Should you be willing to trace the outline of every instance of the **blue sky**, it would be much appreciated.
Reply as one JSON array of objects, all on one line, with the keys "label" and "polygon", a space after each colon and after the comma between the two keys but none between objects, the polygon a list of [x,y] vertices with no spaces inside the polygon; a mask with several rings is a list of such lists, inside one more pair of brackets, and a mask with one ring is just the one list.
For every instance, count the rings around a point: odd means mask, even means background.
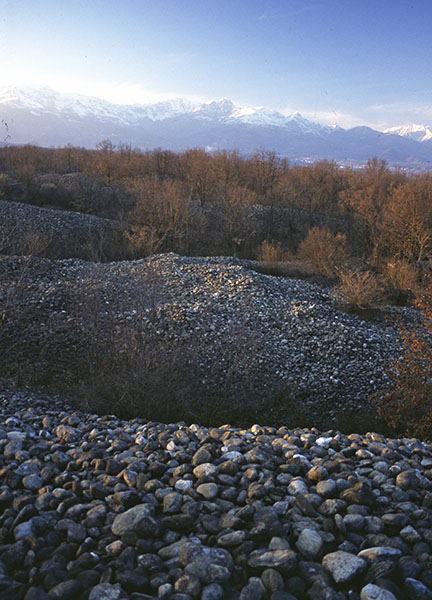
[{"label": "blue sky", "polygon": [[427,0],[62,0],[0,0],[0,85],[43,84],[59,90],[100,96],[115,102],[138,103],[179,96],[205,100],[227,97],[240,104],[269,107],[287,113],[298,111],[312,120],[345,126],[367,124],[380,128],[414,122],[432,125],[432,2]]}]

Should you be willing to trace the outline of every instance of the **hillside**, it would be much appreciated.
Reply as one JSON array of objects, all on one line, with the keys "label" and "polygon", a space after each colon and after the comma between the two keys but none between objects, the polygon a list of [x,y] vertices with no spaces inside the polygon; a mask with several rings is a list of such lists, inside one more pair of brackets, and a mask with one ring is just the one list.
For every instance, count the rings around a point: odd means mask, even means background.
[{"label": "hillside", "polygon": [[[35,258],[3,257],[0,263],[0,274],[7,317],[2,327],[3,351],[3,374],[15,372],[22,382],[72,386],[86,379],[98,381],[98,369],[110,382],[104,392],[110,399],[108,409],[115,410],[115,393],[126,395],[121,407],[136,414],[144,412],[157,418],[182,418],[181,414],[207,421],[215,418],[239,420],[289,418],[289,410],[294,411],[294,421],[303,413],[316,425],[328,427],[349,410],[361,412],[369,394],[386,385],[386,368],[400,353],[395,332],[389,320],[367,322],[338,310],[330,290],[304,281],[275,277],[257,273],[253,262],[229,258],[195,258],[167,254],[139,260],[102,264],[73,259],[56,261]],[[122,350],[133,354],[136,364],[123,365],[119,359]],[[121,390],[130,376],[139,390]],[[14,289],[13,306],[7,307],[7,290]],[[161,398],[171,395],[163,408]],[[94,372],[86,374],[89,361]],[[99,409],[105,410],[101,399]]]}]

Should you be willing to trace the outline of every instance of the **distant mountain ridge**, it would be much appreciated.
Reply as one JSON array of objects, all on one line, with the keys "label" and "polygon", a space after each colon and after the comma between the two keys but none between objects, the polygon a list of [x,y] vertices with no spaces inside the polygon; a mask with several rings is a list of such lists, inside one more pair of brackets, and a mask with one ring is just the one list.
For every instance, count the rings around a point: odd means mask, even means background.
[{"label": "distant mountain ridge", "polygon": [[46,87],[0,88],[0,119],[3,129],[0,141],[16,144],[30,143],[45,146],[77,145],[92,148],[105,138],[116,144],[125,143],[144,150],[160,147],[177,151],[193,147],[202,147],[208,150],[235,149],[246,155],[258,150],[272,150],[293,161],[310,162],[322,159],[336,160],[344,164],[362,164],[373,156],[387,160],[392,165],[398,164],[408,168],[428,169],[432,167],[432,128],[416,125],[392,128],[383,133],[367,127],[356,127],[346,130],[340,127],[332,127],[310,121],[298,113],[287,116],[273,110],[236,105],[229,98],[199,104],[180,98],[151,104],[135,105],[117,105],[98,98],[74,94],[62,94]]},{"label": "distant mountain ridge", "polygon": [[391,133],[395,134],[412,139],[419,142],[424,142],[432,140],[432,128],[424,125],[414,124],[403,126],[397,127],[393,127],[385,130],[385,133]]}]

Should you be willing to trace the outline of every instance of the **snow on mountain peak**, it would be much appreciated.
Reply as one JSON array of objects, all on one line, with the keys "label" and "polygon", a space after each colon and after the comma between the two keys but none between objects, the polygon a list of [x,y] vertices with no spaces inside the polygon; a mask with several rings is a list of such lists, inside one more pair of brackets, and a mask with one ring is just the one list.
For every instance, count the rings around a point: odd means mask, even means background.
[{"label": "snow on mountain peak", "polygon": [[384,133],[396,134],[400,136],[409,138],[419,142],[427,141],[432,139],[432,128],[424,125],[416,124],[411,124],[409,125],[389,128],[384,131]]},{"label": "snow on mountain peak", "polygon": [[136,124],[146,118],[152,121],[159,121],[184,116],[192,116],[199,119],[221,121],[227,123],[236,123],[254,126],[283,127],[295,128],[300,131],[319,135],[328,128],[316,123],[312,123],[298,113],[289,116],[285,116],[279,112],[261,107],[253,107],[234,104],[231,100],[224,98],[203,103],[198,103],[182,98],[176,98],[155,103],[124,105],[117,105],[98,98],[75,94],[63,94],[46,87],[25,86],[17,88],[6,88],[0,89],[0,103],[7,103],[21,109],[26,108],[36,115],[48,114],[71,115],[82,118],[89,117],[106,119],[127,124]]}]

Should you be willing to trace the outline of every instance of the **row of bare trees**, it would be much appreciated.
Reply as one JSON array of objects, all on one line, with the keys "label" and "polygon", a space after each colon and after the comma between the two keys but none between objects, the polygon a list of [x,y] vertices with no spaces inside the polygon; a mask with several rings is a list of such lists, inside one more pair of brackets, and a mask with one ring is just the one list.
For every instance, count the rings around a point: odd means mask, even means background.
[{"label": "row of bare trees", "polygon": [[[35,204],[85,212],[126,222],[136,257],[162,251],[174,251],[187,254],[232,254],[252,258],[259,256],[262,243],[278,245],[285,251],[295,255],[310,232],[324,229],[334,236],[345,236],[345,254],[363,260],[373,269],[379,271],[395,263],[418,264],[429,259],[432,252],[432,174],[409,174],[388,168],[383,160],[371,159],[364,169],[340,168],[335,162],[321,161],[308,166],[292,165],[272,152],[258,152],[249,158],[227,151],[210,154],[199,148],[177,153],[165,150],[140,151],[125,145],[115,146],[105,139],[95,151],[72,147],[45,149],[29,146],[0,148],[0,195],[13,200],[13,183],[24,187],[24,200]],[[79,190],[70,187],[65,176],[71,173],[81,174]],[[58,178],[49,183],[46,178],[54,175]]]}]

